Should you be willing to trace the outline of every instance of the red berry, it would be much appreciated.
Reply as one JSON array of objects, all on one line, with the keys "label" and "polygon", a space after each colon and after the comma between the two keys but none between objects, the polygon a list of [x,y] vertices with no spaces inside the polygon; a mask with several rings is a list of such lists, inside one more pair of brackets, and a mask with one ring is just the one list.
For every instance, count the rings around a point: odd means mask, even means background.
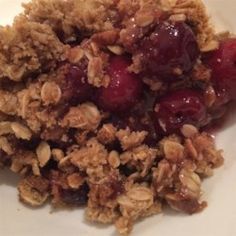
[{"label": "red berry", "polygon": [[67,74],[66,74],[62,88],[62,92],[64,99],[64,100],[69,101],[73,103],[80,103],[90,99],[92,97],[93,93],[93,86],[89,84],[88,85],[86,72],[84,69],[77,66],[70,66]]},{"label": "red berry", "polygon": [[140,54],[143,58],[143,62],[146,63],[147,72],[159,78],[169,78],[176,77],[176,68],[184,73],[190,71],[195,63],[199,55],[199,50],[197,42],[194,34],[189,26],[184,23],[179,22],[175,23],[162,22],[157,26],[152,34],[144,39],[141,44],[140,49]]},{"label": "red berry", "polygon": [[206,108],[204,104],[202,95],[198,92],[190,89],[182,89],[184,90],[175,91],[163,97],[158,100],[154,109],[154,124],[158,133],[165,134],[178,133],[180,128],[185,124],[190,124],[194,125],[198,127],[202,126],[206,120],[207,117]]},{"label": "red berry", "polygon": [[230,100],[236,100],[236,38],[232,39],[228,39],[222,42],[221,43],[219,49],[214,51],[208,55],[206,61],[212,71],[212,81],[214,84],[220,98],[221,99],[218,99],[221,104],[223,104],[229,101]]},{"label": "red berry", "polygon": [[75,190],[69,189],[61,189],[60,193],[61,195],[62,201],[66,203],[66,204],[73,205],[81,206],[86,204],[88,199],[89,187],[86,182],[84,184],[80,186],[80,188]]},{"label": "red berry", "polygon": [[110,77],[110,83],[107,88],[103,87],[98,89],[97,97],[98,101],[98,105],[103,109],[107,111],[114,112],[121,112],[129,110],[139,99],[142,91],[142,82],[137,76],[137,75],[128,71],[128,68],[131,63],[129,59],[123,56],[115,56],[111,58],[110,63],[107,69],[107,72]]}]

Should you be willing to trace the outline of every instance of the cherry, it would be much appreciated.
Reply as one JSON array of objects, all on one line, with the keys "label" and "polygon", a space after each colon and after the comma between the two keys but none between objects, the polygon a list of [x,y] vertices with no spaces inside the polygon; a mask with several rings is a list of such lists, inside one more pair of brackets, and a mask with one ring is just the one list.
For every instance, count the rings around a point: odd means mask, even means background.
[{"label": "cherry", "polygon": [[159,23],[151,34],[151,35],[143,39],[141,43],[139,53],[143,61],[146,65],[146,72],[159,78],[163,78],[164,79],[169,78],[176,77],[176,75],[190,71],[195,63],[199,55],[199,50],[197,42],[195,36],[190,27],[186,24],[181,22],[172,23],[164,22]]},{"label": "cherry", "polygon": [[110,61],[110,63],[107,69],[107,72],[110,77],[110,83],[107,88],[103,87],[98,89],[97,96],[98,105],[104,110],[117,113],[127,111],[138,101],[141,95],[142,89],[142,82],[137,75],[128,71],[128,68],[131,63],[128,57],[122,56],[113,56]]},{"label": "cherry", "polygon": [[211,78],[217,92],[219,99],[217,99],[217,102],[221,105],[226,103],[230,100],[236,100],[236,38],[230,38],[232,39],[227,39],[221,42],[218,50],[216,50],[208,54],[206,58],[206,62],[209,66],[212,71],[212,76]]},{"label": "cherry", "polygon": [[165,134],[178,133],[181,127],[185,124],[191,124],[200,127],[205,123],[207,117],[206,108],[203,101],[203,98],[200,92],[189,89],[182,89],[184,90],[175,91],[162,97],[162,98],[158,99],[154,109],[154,114],[153,114],[155,129],[156,127],[157,134]]},{"label": "cherry", "polygon": [[85,182],[79,189],[75,190],[70,189],[64,190],[66,189],[61,189],[60,194],[62,199],[66,204],[73,205],[81,206],[86,204],[88,199],[89,187]]},{"label": "cherry", "polygon": [[93,94],[93,86],[89,84],[88,83],[86,70],[82,68],[84,67],[75,66],[71,65],[68,70],[67,74],[65,75],[64,82],[62,86],[62,95],[64,99],[76,104],[89,100],[90,100]]}]

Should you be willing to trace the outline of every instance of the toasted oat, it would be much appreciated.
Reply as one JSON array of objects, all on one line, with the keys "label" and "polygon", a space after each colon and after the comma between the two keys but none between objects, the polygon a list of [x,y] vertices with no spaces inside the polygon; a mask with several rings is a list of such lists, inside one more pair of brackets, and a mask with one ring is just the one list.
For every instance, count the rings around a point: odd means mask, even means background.
[{"label": "toasted oat", "polygon": [[120,158],[118,152],[114,151],[112,151],[109,153],[108,160],[108,161],[111,167],[115,168],[119,167],[120,163]]},{"label": "toasted oat", "polygon": [[42,85],[41,93],[41,97],[45,104],[54,104],[58,103],[61,97],[62,96],[60,87],[54,82],[45,82],[43,86]]},{"label": "toasted oat", "polygon": [[45,203],[48,197],[48,191],[47,193],[48,187],[49,185],[47,180],[40,177],[30,176],[26,178],[22,180],[21,180],[18,186],[20,199],[24,202],[32,206],[40,206]]},{"label": "toasted oat", "polygon": [[184,14],[174,14],[176,15],[171,15],[169,19],[171,21],[178,22],[182,22],[186,21],[186,15]]},{"label": "toasted oat", "polygon": [[0,137],[0,149],[2,150],[9,155],[11,155],[15,152],[14,151],[11,144],[9,142],[6,137]]},{"label": "toasted oat", "polygon": [[200,187],[201,183],[200,177],[195,173],[191,171],[184,169],[182,169],[179,174],[179,177],[182,184],[183,184],[184,190],[183,189],[184,193],[182,194],[188,195],[192,198],[194,198],[198,199],[200,196],[201,191]]},{"label": "toasted oat", "polygon": [[75,47],[74,47],[69,50],[68,55],[69,53],[68,57],[69,61],[74,64],[75,64],[79,63],[84,56],[84,50],[79,46]]},{"label": "toasted oat", "polygon": [[183,125],[183,126],[181,130],[182,134],[187,138],[190,138],[197,134],[198,134],[198,130],[195,126],[187,124]]},{"label": "toasted oat", "polygon": [[30,140],[32,135],[32,131],[31,133],[30,129],[23,125],[17,122],[12,122],[11,124],[11,128],[18,139],[19,138],[27,140]]},{"label": "toasted oat", "polygon": [[[54,206],[75,205],[86,204],[86,218],[95,222],[115,224],[119,233],[126,235],[131,232],[134,222],[143,217],[160,213],[162,205],[167,204],[174,209],[192,214],[201,210],[207,205],[201,201],[201,182],[203,178],[212,175],[214,169],[223,164],[222,152],[217,150],[211,137],[205,133],[200,133],[195,126],[186,123],[181,129],[182,134],[166,136],[161,140],[153,135],[154,129],[150,124],[152,105],[157,96],[165,95],[169,90],[168,84],[165,80],[142,73],[140,78],[146,86],[145,95],[129,112],[133,120],[149,126],[149,133],[144,130],[136,131],[135,122],[132,127],[121,129],[126,120],[125,114],[115,114],[101,111],[96,105],[96,94],[92,94],[88,101],[81,103],[77,96],[81,91],[77,84],[76,76],[70,80],[68,72],[72,66],[76,66],[88,76],[84,78],[96,92],[101,87],[107,87],[111,79],[107,73],[110,57],[131,55],[132,62],[127,71],[139,74],[144,68],[141,54],[135,55],[142,39],[148,36],[161,20],[186,22],[192,29],[197,39],[201,51],[206,52],[216,49],[220,40],[229,35],[215,36],[204,7],[200,0],[137,0],[133,1],[121,0],[117,1],[105,0],[34,0],[24,5],[25,12],[16,18],[12,26],[0,27],[0,166],[6,166],[22,177],[18,187],[21,201],[33,206],[41,206],[51,195]],[[173,70],[176,75],[183,75],[187,79],[172,84],[171,89],[191,88],[197,86],[204,92],[204,103],[211,109],[215,107],[216,95],[211,83],[211,70],[204,65],[200,57],[188,75],[178,67]]]},{"label": "toasted oat", "polygon": [[53,149],[51,150],[53,151],[51,151],[53,159],[58,162],[63,159],[65,155],[64,156],[64,152],[60,149],[55,149],[57,148]]},{"label": "toasted oat", "polygon": [[14,133],[14,131],[13,131],[11,126],[11,122],[6,121],[2,121],[1,123],[0,121],[0,135],[2,135]]},{"label": "toasted oat", "polygon": [[47,142],[43,142],[43,140],[39,145],[36,150],[36,152],[38,159],[40,167],[44,167],[50,159],[51,155],[51,150],[49,144]]},{"label": "toasted oat", "polygon": [[100,142],[104,144],[112,143],[116,139],[116,135],[117,129],[111,124],[104,124],[100,130],[98,132],[97,137]]},{"label": "toasted oat", "polygon": [[167,141],[164,142],[163,146],[165,157],[168,160],[175,162],[182,160],[184,157],[184,147],[180,144],[177,142],[175,142],[167,140]]},{"label": "toasted oat", "polygon": [[124,53],[124,49],[120,46],[116,45],[112,46],[107,46],[108,49],[113,53],[117,55],[122,55]]}]

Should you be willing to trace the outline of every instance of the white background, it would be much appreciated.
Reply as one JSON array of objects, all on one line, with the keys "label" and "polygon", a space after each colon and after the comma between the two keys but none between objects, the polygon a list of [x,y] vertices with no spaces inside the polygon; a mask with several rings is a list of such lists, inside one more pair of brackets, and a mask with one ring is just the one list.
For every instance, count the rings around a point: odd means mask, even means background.
[{"label": "white background", "polygon": [[[232,114],[228,124],[224,129],[224,131],[219,133],[216,140],[219,148],[224,148],[226,161],[224,166],[215,172],[213,177],[205,181],[204,186],[204,198],[208,201],[209,205],[207,209],[201,213],[192,216],[188,216],[171,212],[165,212],[165,214],[148,218],[136,224],[132,235],[141,236],[226,236],[236,236],[236,116]],[[66,235],[71,236],[82,236],[86,235],[107,236],[116,236],[114,228],[105,226],[90,224],[83,219],[83,209],[77,209],[72,211],[66,210],[61,210],[53,212],[49,205],[35,210],[27,207],[18,202],[16,186],[17,182],[17,178],[6,171],[0,171],[0,236],[62,236]],[[205,0],[213,19],[219,30],[230,30],[236,33],[236,4],[235,0]],[[15,15],[20,11],[20,0],[0,0],[0,25],[4,25],[10,23]]]}]

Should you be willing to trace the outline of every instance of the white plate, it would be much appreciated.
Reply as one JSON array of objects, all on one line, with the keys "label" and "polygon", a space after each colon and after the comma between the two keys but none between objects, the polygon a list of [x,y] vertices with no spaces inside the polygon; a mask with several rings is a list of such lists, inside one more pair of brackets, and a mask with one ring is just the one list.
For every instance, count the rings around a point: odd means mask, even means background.
[{"label": "white plate", "polygon": [[[173,236],[236,236],[236,230],[236,140],[235,136],[236,130],[236,116],[232,114],[228,124],[223,131],[219,133],[216,140],[218,147],[225,149],[225,165],[215,172],[214,176],[204,182],[204,199],[208,200],[209,206],[202,213],[191,216],[173,213],[167,213],[148,218],[136,224],[132,235],[141,236],[154,236],[158,235]],[[80,235],[113,236],[117,235],[113,227],[101,226],[90,224],[83,219],[83,209],[70,211],[62,210],[52,213],[50,206],[35,210],[27,207],[18,202],[16,187],[17,180],[16,176],[5,171],[0,171],[0,236],[62,236],[66,235],[75,236]],[[219,30],[230,30],[236,33],[236,20],[235,16],[236,8],[235,0],[205,0],[209,10]],[[20,10],[20,6],[21,0],[0,0],[0,25],[11,23],[13,18]]]}]

